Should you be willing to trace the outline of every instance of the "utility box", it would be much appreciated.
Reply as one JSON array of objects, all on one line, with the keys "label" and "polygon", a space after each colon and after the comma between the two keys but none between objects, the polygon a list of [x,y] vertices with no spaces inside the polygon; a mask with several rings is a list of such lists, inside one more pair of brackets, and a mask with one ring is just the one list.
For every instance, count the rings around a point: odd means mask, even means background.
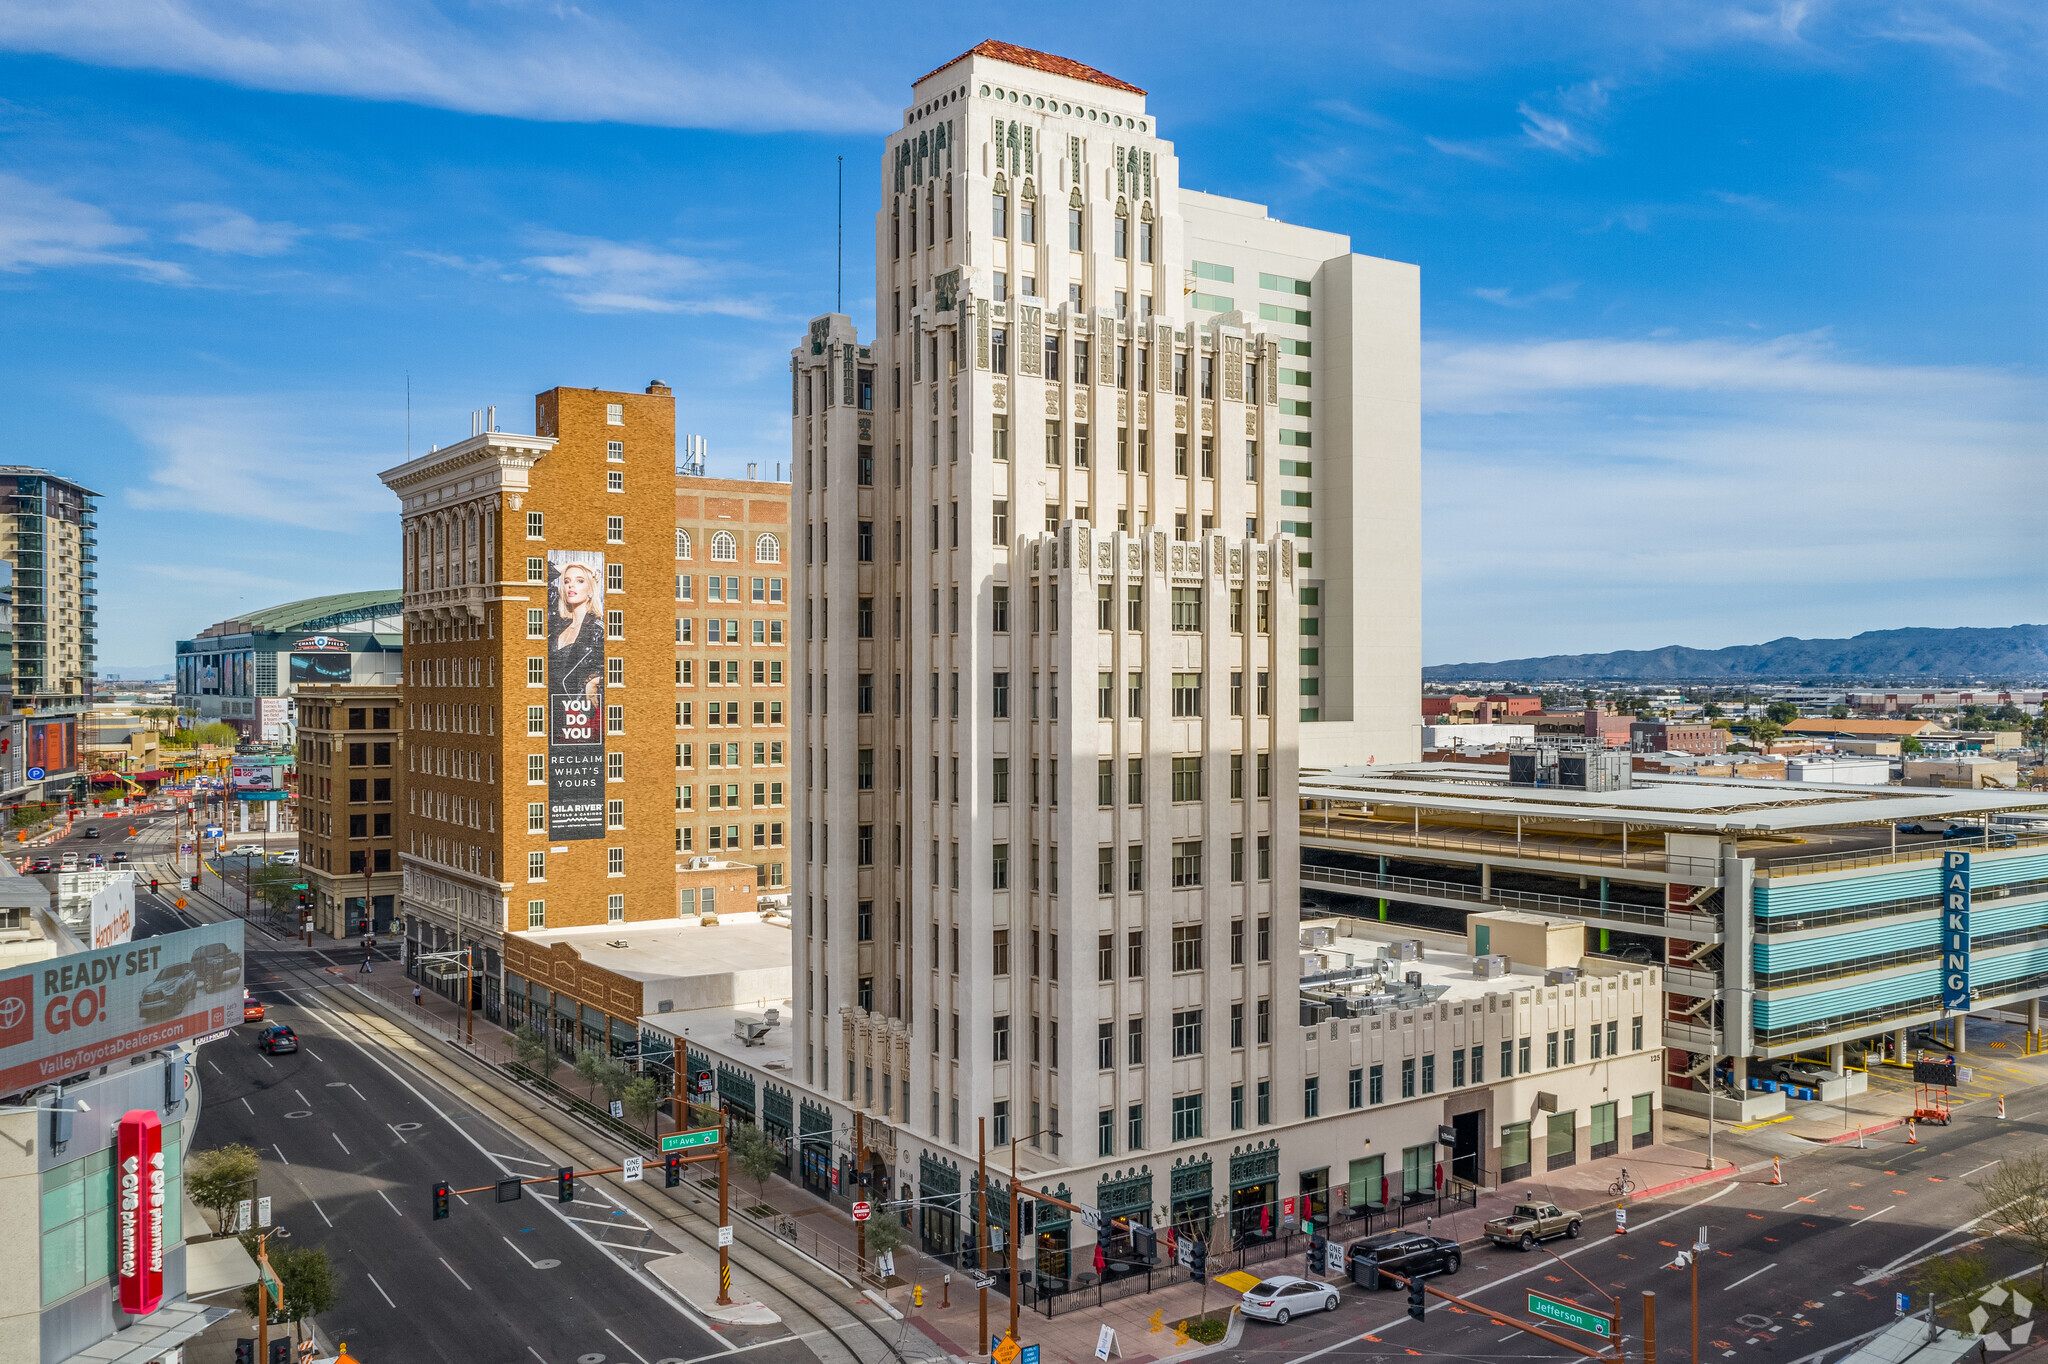
[{"label": "utility box", "polygon": [[1497,955],[1510,961],[1509,970],[1519,969],[1533,973],[1578,966],[1584,954],[1584,924],[1577,920],[1547,917],[1522,911],[1500,910],[1467,916],[1468,954],[1475,959]]}]

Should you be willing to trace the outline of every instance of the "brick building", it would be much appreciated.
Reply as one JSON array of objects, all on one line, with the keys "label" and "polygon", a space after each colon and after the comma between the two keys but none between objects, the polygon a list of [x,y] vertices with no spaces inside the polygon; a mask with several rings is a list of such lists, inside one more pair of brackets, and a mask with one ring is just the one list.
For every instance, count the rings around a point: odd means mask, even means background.
[{"label": "brick building", "polygon": [[1703,754],[1723,753],[1727,750],[1729,731],[1706,723],[1636,720],[1630,724],[1630,743],[1635,750],[1655,752],[1670,751]]},{"label": "brick building", "polygon": [[402,738],[403,695],[396,685],[301,684],[298,689],[298,733],[297,742],[299,854],[317,930],[339,938],[392,931],[400,883],[396,854],[399,814],[404,808]]},{"label": "brick building", "polygon": [[381,474],[401,500],[405,644],[405,797],[397,848],[408,962],[421,952],[475,948],[479,1006],[495,1018],[505,935],[529,930],[674,918],[677,912],[669,787],[673,656],[664,586],[671,574],[674,403],[667,386],[652,382],[643,394],[559,387],[536,395],[534,435],[501,432],[480,412],[468,438]]},{"label": "brick building", "polygon": [[680,476],[675,489],[675,851],[679,864],[692,856],[721,856],[753,864],[762,894],[785,893],[790,836],[789,799],[791,696],[788,520],[790,484]]}]

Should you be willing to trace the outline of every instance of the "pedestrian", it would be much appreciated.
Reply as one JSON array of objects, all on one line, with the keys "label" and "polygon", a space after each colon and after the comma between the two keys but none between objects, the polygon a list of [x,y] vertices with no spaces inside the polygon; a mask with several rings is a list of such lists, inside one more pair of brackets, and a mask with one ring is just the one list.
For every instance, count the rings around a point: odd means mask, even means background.
[{"label": "pedestrian", "polygon": [[416,983],[412,991],[413,998],[416,1008],[420,1006],[422,999],[422,988]]},{"label": "pedestrian", "polygon": [[369,954],[366,948],[364,956],[359,967],[359,973],[373,973],[373,968]]}]

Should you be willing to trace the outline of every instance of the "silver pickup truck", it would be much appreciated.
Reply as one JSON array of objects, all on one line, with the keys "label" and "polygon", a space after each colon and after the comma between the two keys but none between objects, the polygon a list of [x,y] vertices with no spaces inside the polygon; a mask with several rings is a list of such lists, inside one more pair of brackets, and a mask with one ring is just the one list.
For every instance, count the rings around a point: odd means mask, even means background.
[{"label": "silver pickup truck", "polygon": [[1578,1238],[1582,1229],[1582,1220],[1578,1214],[1562,1210],[1552,1203],[1531,1202],[1517,1205],[1511,1214],[1487,1221],[1483,1232],[1498,1246],[1516,1246],[1525,1251],[1534,1250],[1538,1242],[1559,1237]]}]

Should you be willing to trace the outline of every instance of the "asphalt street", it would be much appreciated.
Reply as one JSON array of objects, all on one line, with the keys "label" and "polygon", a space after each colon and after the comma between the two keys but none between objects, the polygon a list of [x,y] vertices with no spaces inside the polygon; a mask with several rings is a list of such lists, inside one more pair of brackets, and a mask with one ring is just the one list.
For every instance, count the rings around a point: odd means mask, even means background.
[{"label": "asphalt street", "polygon": [[[1627,1235],[1614,1235],[1611,1215],[1589,1222],[1583,1239],[1551,1241],[1542,1251],[1471,1249],[1459,1275],[1434,1281],[1438,1287],[1525,1322],[1528,1290],[1610,1311],[1604,1292],[1620,1300],[1627,1353],[1634,1358],[1641,1348],[1643,1290],[1656,1292],[1660,1360],[1690,1359],[1690,1274],[1667,1267],[1704,1225],[1710,1248],[1700,1270],[1700,1364],[1749,1360],[1802,1364],[1839,1357],[1851,1343],[1893,1320],[1893,1296],[1924,1258],[1978,1248],[2005,1274],[2035,1270],[2033,1262],[1983,1240],[1972,1182],[2003,1156],[2038,1151],[2048,1136],[2048,1087],[2009,1097],[2007,1121],[1987,1105],[1964,1111],[1950,1128],[1922,1127],[1913,1146],[1898,1128],[1872,1137],[1864,1150],[1845,1143],[1784,1162],[1784,1185],[1771,1185],[1769,1169],[1687,1189],[1631,1208]],[[1310,1360],[1379,1357],[1574,1360],[1571,1352],[1435,1298],[1423,1322],[1410,1320],[1400,1291],[1368,1292],[1345,1283],[1338,1312],[1300,1318],[1284,1327],[1248,1321],[1235,1356],[1262,1364],[1305,1364]],[[1303,1273],[1301,1265],[1274,1265],[1265,1271]]]},{"label": "asphalt street", "polygon": [[[573,1202],[558,1203],[548,1154],[410,1068],[389,1061],[352,1034],[349,1004],[335,988],[361,959],[354,946],[325,959],[278,948],[278,936],[251,923],[244,978],[272,1021],[287,1022],[302,1039],[299,1053],[270,1057],[255,1046],[262,1023],[244,1023],[230,1037],[200,1048],[207,1101],[194,1138],[197,1150],[240,1141],[262,1154],[259,1186],[293,1243],[324,1246],[337,1272],[339,1306],[319,1320],[325,1334],[365,1358],[460,1361],[464,1364],[595,1364],[636,1360],[641,1364],[697,1364],[741,1352],[766,1364],[812,1364],[816,1356],[788,1327],[730,1328],[707,1322],[637,1265],[675,1249],[612,1193],[613,1176],[577,1180]],[[171,826],[140,824],[131,843],[125,821],[104,821],[99,840],[62,839],[58,850],[128,848],[139,864],[138,937],[189,926],[173,901],[185,887],[166,879],[159,895],[148,892],[149,857],[167,850]],[[515,1203],[499,1204],[491,1193],[456,1199],[449,1219],[433,1220],[431,1186],[444,1179],[457,1189],[484,1186],[514,1175],[544,1178]],[[380,951],[380,970],[397,969]]]}]

